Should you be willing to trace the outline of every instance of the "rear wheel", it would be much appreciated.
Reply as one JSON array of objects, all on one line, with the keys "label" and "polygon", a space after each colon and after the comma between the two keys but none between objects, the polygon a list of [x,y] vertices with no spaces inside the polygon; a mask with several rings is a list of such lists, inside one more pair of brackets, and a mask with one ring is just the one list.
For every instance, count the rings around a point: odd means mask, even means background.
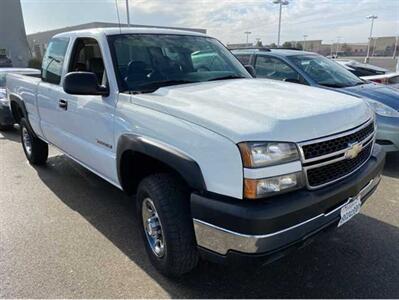
[{"label": "rear wheel", "polygon": [[143,238],[147,252],[153,265],[162,273],[168,276],[179,276],[190,271],[195,268],[198,262],[198,256],[189,204],[189,194],[184,184],[176,177],[170,174],[155,174],[147,177],[139,184],[137,195],[137,212]]},{"label": "rear wheel", "polygon": [[48,156],[48,144],[43,141],[37,137],[31,132],[25,119],[21,119],[20,127],[21,131],[21,140],[24,151],[27,158],[29,162],[33,165],[42,165],[46,163]]}]

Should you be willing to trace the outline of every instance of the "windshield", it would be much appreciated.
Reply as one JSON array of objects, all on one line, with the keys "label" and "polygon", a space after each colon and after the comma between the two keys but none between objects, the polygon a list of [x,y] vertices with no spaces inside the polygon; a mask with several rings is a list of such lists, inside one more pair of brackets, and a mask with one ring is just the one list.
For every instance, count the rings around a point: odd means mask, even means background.
[{"label": "windshield", "polygon": [[163,86],[225,79],[244,78],[250,78],[249,74],[234,56],[219,42],[215,39],[201,36],[153,34],[127,34],[108,37],[120,91],[141,92],[152,92]]},{"label": "windshield", "polygon": [[344,87],[349,87],[357,85],[363,84],[364,82],[342,66],[335,62],[327,58],[321,56],[315,55],[298,55],[289,57],[292,62],[302,70],[313,80],[318,84],[324,86],[341,88]]},{"label": "windshield", "polygon": [[6,85],[6,73],[0,73],[0,88],[4,88]]}]

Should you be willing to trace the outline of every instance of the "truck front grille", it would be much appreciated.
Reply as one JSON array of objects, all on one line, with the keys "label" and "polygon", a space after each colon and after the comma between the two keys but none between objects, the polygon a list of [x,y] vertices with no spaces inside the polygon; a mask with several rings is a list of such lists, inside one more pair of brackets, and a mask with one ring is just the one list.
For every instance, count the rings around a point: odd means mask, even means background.
[{"label": "truck front grille", "polygon": [[354,172],[367,162],[371,155],[374,142],[374,134],[375,130],[373,120],[369,120],[368,122],[352,130],[337,135],[298,144],[301,150],[301,157],[302,161],[308,188],[313,189],[321,187],[330,184],[348,176]]},{"label": "truck front grille", "polygon": [[354,171],[360,166],[364,164],[370,156],[372,147],[372,143],[369,143],[356,158],[352,159],[346,159],[320,167],[313,168],[307,171],[308,184],[313,187],[316,187],[334,181],[352,173]]},{"label": "truck front grille", "polygon": [[311,159],[316,157],[325,155],[339,151],[344,149],[348,147],[348,143],[355,141],[361,141],[368,137],[369,135],[373,133],[374,129],[374,124],[370,122],[370,124],[358,131],[348,135],[333,139],[312,144],[306,145],[302,147],[305,159]]}]

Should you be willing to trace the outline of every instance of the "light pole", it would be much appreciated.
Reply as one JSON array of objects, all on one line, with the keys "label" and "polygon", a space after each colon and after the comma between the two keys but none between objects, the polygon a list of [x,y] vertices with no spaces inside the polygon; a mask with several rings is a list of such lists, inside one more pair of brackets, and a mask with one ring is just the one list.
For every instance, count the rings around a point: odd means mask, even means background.
[{"label": "light pole", "polygon": [[306,37],[307,39],[308,35],[303,35],[303,48],[302,46],[303,49],[301,50],[305,51],[306,49]]},{"label": "light pole", "polygon": [[364,61],[366,64],[369,60],[370,49],[371,43],[372,35],[374,23],[374,20],[378,18],[379,17],[375,15],[371,15],[366,17],[367,19],[371,20],[371,25],[369,39],[367,51],[367,55]]},{"label": "light pole", "polygon": [[130,26],[130,19],[129,4],[129,0],[126,0],[126,6],[127,22],[129,28]]},{"label": "light pole", "polygon": [[336,58],[338,58],[338,53],[340,49],[339,50],[340,44],[340,40],[342,37],[341,36],[337,36],[337,40],[336,51]]},{"label": "light pole", "polygon": [[399,36],[396,36],[394,50],[393,54],[393,58],[395,59],[397,51],[398,44]]},{"label": "light pole", "polygon": [[243,33],[246,35],[246,43],[248,46],[249,39],[249,35],[253,32],[247,31]]},{"label": "light pole", "polygon": [[278,37],[277,46],[280,47],[280,42],[281,24],[282,7],[283,5],[287,5],[289,4],[288,0],[273,0],[274,5],[275,4],[279,4],[279,20],[278,33]]}]

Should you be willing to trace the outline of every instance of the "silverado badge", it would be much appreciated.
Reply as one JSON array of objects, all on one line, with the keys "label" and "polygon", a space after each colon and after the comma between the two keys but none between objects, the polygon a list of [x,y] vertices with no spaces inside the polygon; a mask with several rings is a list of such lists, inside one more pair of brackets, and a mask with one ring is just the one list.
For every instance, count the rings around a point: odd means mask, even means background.
[{"label": "silverado badge", "polygon": [[347,146],[351,147],[345,152],[345,158],[348,159],[353,159],[357,157],[360,152],[361,152],[363,148],[362,144],[358,143],[352,143]]}]

